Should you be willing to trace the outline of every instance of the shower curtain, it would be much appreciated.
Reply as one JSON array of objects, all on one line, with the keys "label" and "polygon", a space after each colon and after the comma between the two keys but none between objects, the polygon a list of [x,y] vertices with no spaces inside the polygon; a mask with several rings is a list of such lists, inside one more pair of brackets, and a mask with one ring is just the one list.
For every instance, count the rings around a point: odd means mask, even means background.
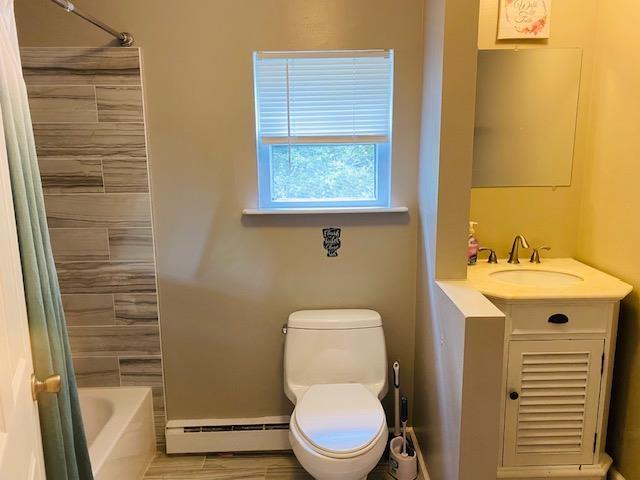
[{"label": "shower curtain", "polygon": [[47,480],[89,480],[93,478],[81,416],[75,379],[56,271],[51,250],[26,90],[22,74],[13,8],[13,0],[0,0],[0,110],[3,120],[18,233],[35,373],[40,380],[56,373],[62,376],[62,387],[59,394],[42,394],[38,400]]}]

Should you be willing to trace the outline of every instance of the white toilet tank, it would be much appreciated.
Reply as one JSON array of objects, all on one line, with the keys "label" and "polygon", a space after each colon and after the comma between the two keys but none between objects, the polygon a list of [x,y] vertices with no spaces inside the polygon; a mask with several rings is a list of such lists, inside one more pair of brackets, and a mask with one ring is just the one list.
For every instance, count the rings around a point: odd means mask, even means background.
[{"label": "white toilet tank", "polygon": [[294,312],[289,317],[285,342],[284,365],[285,394],[295,404],[311,385],[320,384],[349,383],[361,383],[380,399],[386,395],[388,386],[387,360],[383,329],[380,314],[372,310],[360,309],[310,310]]}]

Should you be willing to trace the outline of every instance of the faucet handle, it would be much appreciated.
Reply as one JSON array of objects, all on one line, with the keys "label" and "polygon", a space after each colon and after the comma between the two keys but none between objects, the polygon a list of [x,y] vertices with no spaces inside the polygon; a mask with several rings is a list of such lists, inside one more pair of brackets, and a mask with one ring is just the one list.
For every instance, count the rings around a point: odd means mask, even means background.
[{"label": "faucet handle", "polygon": [[486,251],[490,252],[488,258],[488,263],[493,264],[497,264],[498,262],[496,253],[494,249],[482,247],[477,251],[482,252]]},{"label": "faucet handle", "polygon": [[539,246],[541,247],[534,248],[532,254],[530,258],[530,263],[541,264],[540,251],[547,251],[551,250],[551,248],[547,246]]}]

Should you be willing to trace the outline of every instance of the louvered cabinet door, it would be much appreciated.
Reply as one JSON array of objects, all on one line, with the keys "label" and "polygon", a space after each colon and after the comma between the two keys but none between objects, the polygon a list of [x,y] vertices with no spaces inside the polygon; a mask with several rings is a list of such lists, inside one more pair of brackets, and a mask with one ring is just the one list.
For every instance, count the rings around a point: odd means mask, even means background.
[{"label": "louvered cabinet door", "polygon": [[552,340],[548,341],[512,341],[509,345],[508,377],[505,415],[504,452],[503,465],[508,466],[563,465],[593,464],[594,460],[594,442],[597,422],[604,340]]}]

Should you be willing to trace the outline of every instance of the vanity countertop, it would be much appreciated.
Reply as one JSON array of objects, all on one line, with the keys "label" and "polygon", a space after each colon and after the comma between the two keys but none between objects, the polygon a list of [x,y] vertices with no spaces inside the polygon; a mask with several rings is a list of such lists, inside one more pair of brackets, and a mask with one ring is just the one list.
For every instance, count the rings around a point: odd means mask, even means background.
[{"label": "vanity countertop", "polygon": [[[506,259],[500,259],[498,264],[483,262],[468,267],[466,283],[489,297],[506,300],[541,300],[545,299],[564,300],[586,299],[603,300],[620,300],[629,294],[632,290],[632,286],[610,275],[570,258],[545,258],[541,264],[533,264],[525,260],[521,263],[516,265],[507,263]],[[503,271],[514,271],[514,276],[525,275],[540,275],[542,280],[537,284],[521,284],[502,279],[498,279],[495,274]],[[544,282],[544,275],[553,276],[553,271],[573,278],[579,277],[567,284],[556,284]]]}]

